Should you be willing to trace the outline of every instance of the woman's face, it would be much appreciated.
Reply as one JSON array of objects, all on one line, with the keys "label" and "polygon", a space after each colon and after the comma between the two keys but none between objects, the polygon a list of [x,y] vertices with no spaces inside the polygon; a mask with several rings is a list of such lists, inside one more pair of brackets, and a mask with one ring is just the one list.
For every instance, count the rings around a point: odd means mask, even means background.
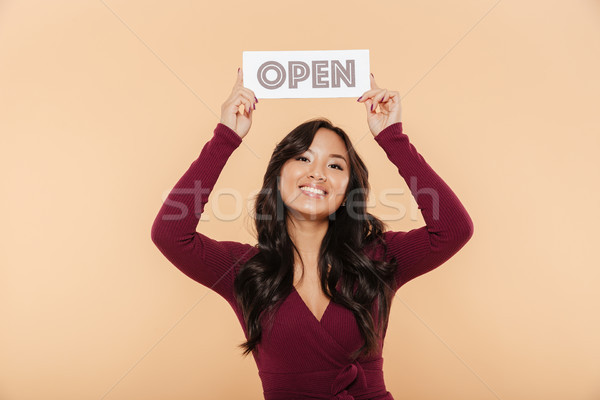
[{"label": "woman's face", "polygon": [[[298,219],[315,220],[326,218],[337,210],[344,200],[344,196],[348,185],[350,174],[347,152],[344,142],[336,133],[326,128],[320,128],[316,133],[312,143],[307,151],[300,155],[292,158],[285,162],[281,170],[279,187],[281,196],[289,211]],[[313,190],[316,188],[323,190],[326,194]]]}]

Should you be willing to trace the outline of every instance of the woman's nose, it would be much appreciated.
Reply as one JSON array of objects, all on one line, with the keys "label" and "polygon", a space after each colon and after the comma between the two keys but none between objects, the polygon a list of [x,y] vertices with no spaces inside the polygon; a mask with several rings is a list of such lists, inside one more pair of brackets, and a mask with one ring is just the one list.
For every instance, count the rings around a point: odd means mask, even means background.
[{"label": "woman's nose", "polygon": [[317,170],[313,170],[310,174],[310,178],[311,177],[318,180],[325,180],[326,178],[321,172]]}]

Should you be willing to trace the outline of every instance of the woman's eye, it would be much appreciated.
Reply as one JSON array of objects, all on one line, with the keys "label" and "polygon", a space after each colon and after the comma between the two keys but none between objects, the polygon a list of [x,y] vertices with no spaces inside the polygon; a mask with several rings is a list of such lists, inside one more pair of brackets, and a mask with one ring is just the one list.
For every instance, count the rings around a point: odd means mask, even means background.
[{"label": "woman's eye", "polygon": [[[306,157],[300,156],[295,159],[301,161],[304,160],[309,161]],[[331,165],[336,167],[340,170],[343,171],[343,169],[340,165],[336,164],[331,164]]]}]

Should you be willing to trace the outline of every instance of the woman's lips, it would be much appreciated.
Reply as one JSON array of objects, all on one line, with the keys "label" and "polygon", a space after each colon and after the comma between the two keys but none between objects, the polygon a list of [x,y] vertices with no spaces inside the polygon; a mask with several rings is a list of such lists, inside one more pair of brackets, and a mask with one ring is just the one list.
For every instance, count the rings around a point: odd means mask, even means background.
[{"label": "woman's lips", "polygon": [[326,195],[327,194],[323,195],[316,193],[315,193],[301,189],[300,189],[302,193],[310,197],[317,198],[324,198]]}]

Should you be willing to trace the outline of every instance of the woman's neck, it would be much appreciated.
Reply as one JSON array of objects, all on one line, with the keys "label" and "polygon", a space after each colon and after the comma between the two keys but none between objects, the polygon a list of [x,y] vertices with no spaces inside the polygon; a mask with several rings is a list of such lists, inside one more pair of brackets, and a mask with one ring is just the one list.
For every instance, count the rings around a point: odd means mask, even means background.
[{"label": "woman's neck", "polygon": [[317,276],[317,268],[320,246],[329,226],[328,220],[321,221],[299,220],[289,216],[287,223],[287,231],[292,241],[298,250],[300,258],[295,254],[296,263],[301,269],[303,264],[305,269],[304,272],[308,277],[313,278]]}]

